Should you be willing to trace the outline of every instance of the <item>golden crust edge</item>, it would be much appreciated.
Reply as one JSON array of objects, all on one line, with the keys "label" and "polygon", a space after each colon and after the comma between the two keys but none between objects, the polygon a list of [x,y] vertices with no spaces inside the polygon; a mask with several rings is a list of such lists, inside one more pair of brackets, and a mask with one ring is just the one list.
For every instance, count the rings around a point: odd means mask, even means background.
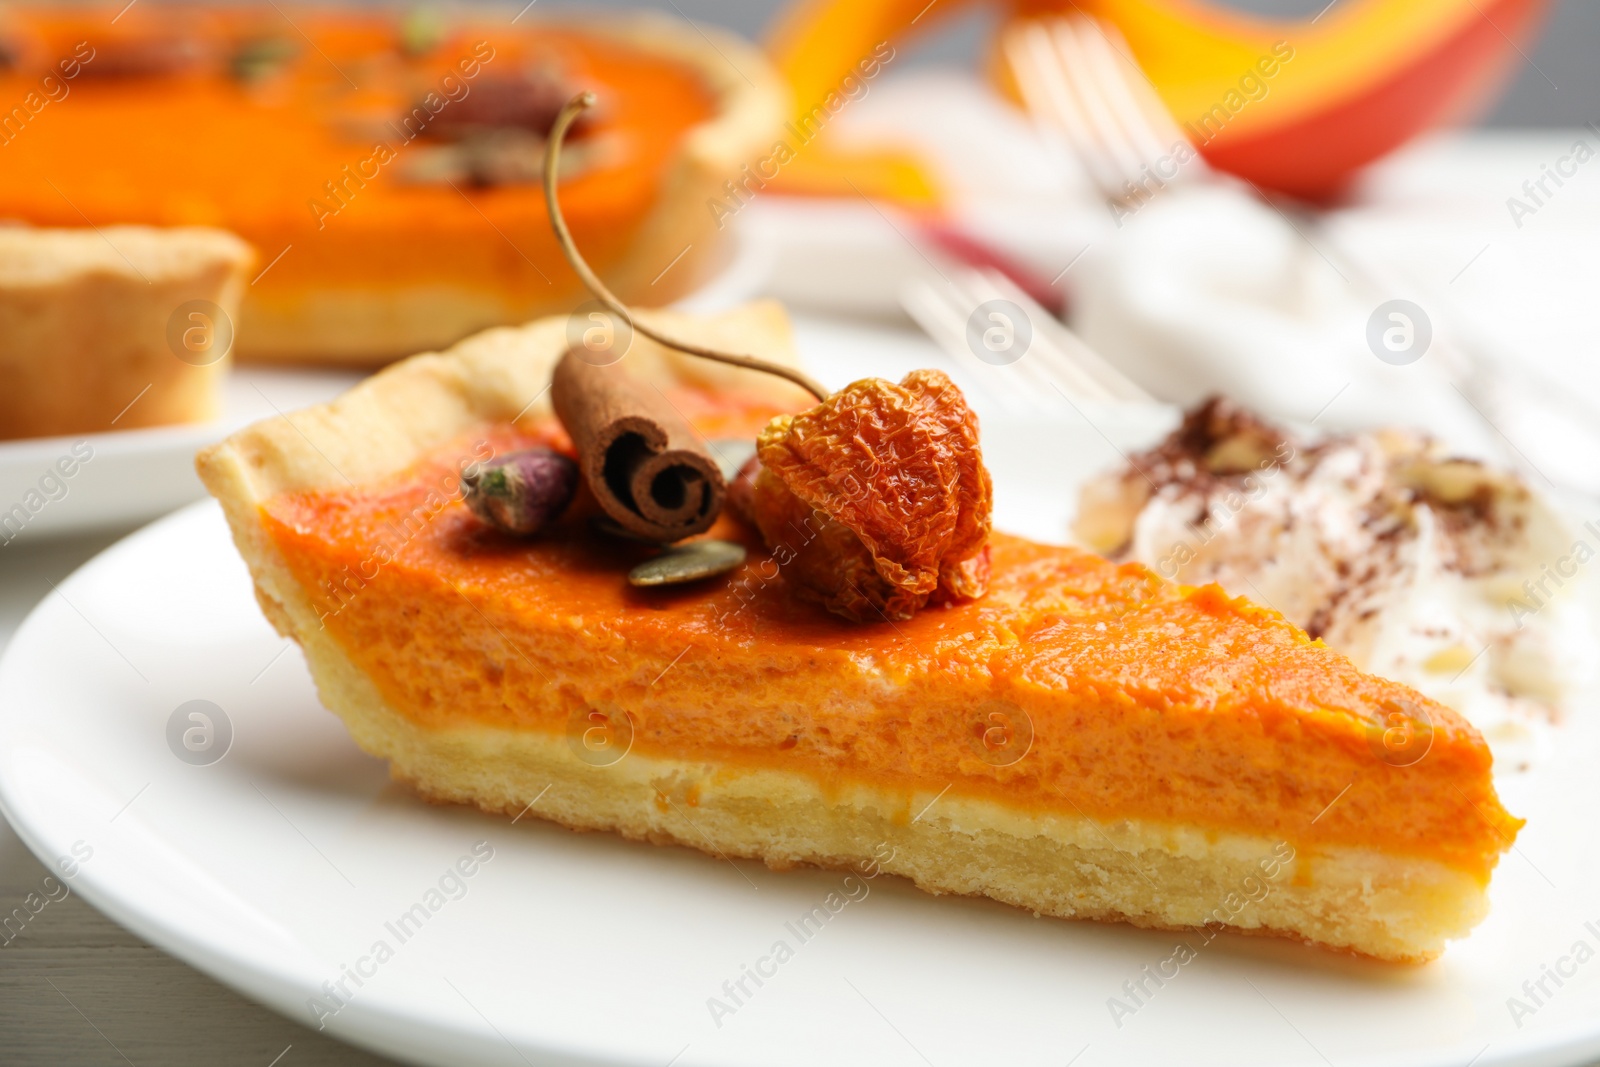
[{"label": "golden crust edge", "polygon": [[211,304],[225,321],[236,315],[254,253],[250,245],[231,233],[210,227],[109,226],[102,229],[19,225],[0,228],[0,370],[6,371],[8,393],[0,399],[0,439],[21,439],[199,422],[216,416],[220,405],[220,383],[230,362],[226,350],[208,361],[179,360],[171,349],[171,316],[185,304]]},{"label": "golden crust edge", "polygon": [[[550,316],[519,327],[498,327],[469,337],[443,353],[424,353],[391,365],[327,403],[262,420],[199,452],[195,466],[206,488],[224,504],[237,538],[241,524],[259,521],[237,509],[255,507],[278,493],[361,485],[402,471],[436,448],[483,422],[511,422],[527,426],[554,417],[547,389],[554,364],[567,349],[567,316]],[[675,337],[763,357],[786,366],[799,366],[785,312],[775,301],[757,301],[720,314],[705,316],[663,310],[638,312],[636,317]],[[634,376],[658,386],[696,385],[717,391],[737,391],[787,410],[813,403],[803,390],[773,376],[702,360],[671,351],[636,333],[623,359]]]}]

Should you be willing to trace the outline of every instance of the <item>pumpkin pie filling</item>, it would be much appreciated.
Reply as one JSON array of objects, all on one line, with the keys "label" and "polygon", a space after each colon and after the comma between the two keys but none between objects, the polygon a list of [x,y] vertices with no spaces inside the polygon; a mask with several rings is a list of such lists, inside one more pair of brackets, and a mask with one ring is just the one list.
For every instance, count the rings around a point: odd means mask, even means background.
[{"label": "pumpkin pie filling", "polygon": [[[440,183],[409,184],[390,175],[380,181],[372,149],[379,140],[392,145],[396,162],[425,141],[403,142],[379,120],[371,122],[371,137],[358,138],[352,128],[356,114],[402,116],[409,101],[400,88],[372,91],[343,128],[309,104],[311,95],[342,95],[323,71],[297,62],[286,94],[261,98],[224,78],[172,77],[130,89],[123,78],[87,78],[71,87],[72,106],[21,130],[11,151],[23,159],[0,191],[10,213],[42,225],[83,225],[75,203],[98,225],[127,221],[132,212],[164,225],[226,225],[270,255],[298,239],[309,253],[284,262],[259,281],[267,294],[303,282],[345,282],[354,273],[377,284],[436,279],[441,269],[479,285],[518,290],[541,282],[535,270],[565,274],[540,200],[515,189],[474,190],[477,205],[492,222],[517,238],[510,248],[458,194]],[[574,176],[562,194],[566,212],[602,266],[618,253],[619,237],[642,219],[657,196],[657,184],[685,131],[711,116],[714,102],[693,71],[663,58],[552,27],[532,43],[501,40],[475,53],[472,40],[442,47],[433,80],[454,74],[471,92],[477,80],[528,62],[535,48],[561,53],[585,82],[602,87],[611,106],[591,133],[614,141],[628,164]],[[24,72],[0,78],[0,94],[19,97],[36,87]],[[414,219],[431,217],[430,228],[449,240],[418,242]],[[74,37],[52,33],[49,47],[70,56]],[[109,156],[119,161],[114,177],[89,164]],[[146,107],[161,109],[161,124],[134,121]],[[466,81],[453,68],[458,57],[478,73]],[[64,187],[71,205],[39,178],[42,173]],[[334,28],[312,22],[308,31],[329,34]],[[384,43],[374,31],[369,47],[375,53]],[[571,278],[562,277],[569,293],[579,291]],[[145,193],[158,190],[153,211]],[[342,200],[327,190],[332,180]]]},{"label": "pumpkin pie filling", "polygon": [[[932,793],[996,804],[1030,817],[1064,816],[1271,836],[1306,854],[1344,846],[1432,860],[1484,884],[1521,823],[1503,810],[1492,789],[1488,747],[1456,713],[1402,686],[1365,675],[1272,612],[1208,587],[1179,587],[1138,566],[996,533],[987,597],[925,609],[906,621],[852,625],[799,598],[759,536],[726,514],[707,535],[743,541],[749,561],[728,580],[663,590],[633,590],[616,579],[650,550],[592,534],[582,499],[553,531],[527,542],[488,529],[459,500],[459,472],[466,463],[533,445],[570,447],[557,423],[485,424],[436,449],[405,471],[368,486],[279,493],[261,504],[261,522],[340,649],[372,680],[390,707],[426,732],[472,724],[561,738],[596,710],[631,735],[631,752],[647,757],[712,761],[723,776],[761,769],[804,775],[827,795],[863,785],[897,801],[896,818],[908,822]],[[682,388],[670,396],[707,436],[756,431],[773,411]],[[1426,746],[1414,760],[1388,757],[1384,738],[1396,725],[1425,732]]]}]

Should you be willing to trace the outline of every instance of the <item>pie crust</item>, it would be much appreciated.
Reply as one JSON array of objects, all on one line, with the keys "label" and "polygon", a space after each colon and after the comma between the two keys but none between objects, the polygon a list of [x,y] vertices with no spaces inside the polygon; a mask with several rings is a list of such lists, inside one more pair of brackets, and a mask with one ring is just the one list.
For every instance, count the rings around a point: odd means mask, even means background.
[{"label": "pie crust", "polygon": [[248,245],[226,232],[200,228],[162,229],[132,226],[76,229],[0,228],[0,439],[92,433],[208,420],[218,415],[220,381],[227,368],[233,323],[253,255]]}]

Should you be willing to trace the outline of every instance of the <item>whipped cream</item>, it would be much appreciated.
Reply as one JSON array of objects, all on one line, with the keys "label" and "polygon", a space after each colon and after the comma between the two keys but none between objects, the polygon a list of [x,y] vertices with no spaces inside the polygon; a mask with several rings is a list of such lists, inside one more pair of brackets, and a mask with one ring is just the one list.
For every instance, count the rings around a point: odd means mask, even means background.
[{"label": "whipped cream", "polygon": [[1600,554],[1600,524],[1575,529],[1550,502],[1514,476],[1475,461],[1449,457],[1435,440],[1393,430],[1333,436],[1310,444],[1223,400],[1211,399],[1190,411],[1179,428],[1157,448],[1131,459],[1129,468],[1094,479],[1082,489],[1076,533],[1093,548],[1187,584],[1218,583],[1227,591],[1273,608],[1350,659],[1362,670],[1409,685],[1460,712],[1481,731],[1497,756],[1497,771],[1525,769],[1549,749],[1576,693],[1592,676],[1597,655],[1583,592],[1586,566]]}]

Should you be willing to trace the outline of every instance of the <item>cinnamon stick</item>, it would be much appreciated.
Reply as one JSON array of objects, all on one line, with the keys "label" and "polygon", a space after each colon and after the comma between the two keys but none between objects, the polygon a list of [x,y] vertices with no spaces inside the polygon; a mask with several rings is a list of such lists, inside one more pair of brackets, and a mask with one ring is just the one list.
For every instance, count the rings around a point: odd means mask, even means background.
[{"label": "cinnamon stick", "polygon": [[708,529],[721,511],[726,485],[720,469],[694,431],[659,391],[634,379],[620,362],[599,366],[570,351],[557,363],[552,380],[552,404],[577,449],[580,473],[607,514],[631,533],[664,543],[680,540]]}]

